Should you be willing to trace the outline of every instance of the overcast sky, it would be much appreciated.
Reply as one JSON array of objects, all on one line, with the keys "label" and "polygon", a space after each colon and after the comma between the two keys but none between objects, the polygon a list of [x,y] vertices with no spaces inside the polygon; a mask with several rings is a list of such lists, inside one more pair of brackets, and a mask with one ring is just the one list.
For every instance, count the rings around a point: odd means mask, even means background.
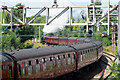
[{"label": "overcast sky", "polygon": [[[13,7],[14,6],[18,3],[21,3],[27,7],[29,6],[30,7],[34,7],[47,6],[52,6],[53,5],[53,1],[55,0],[0,0],[0,6],[4,5],[7,6]],[[68,0],[72,5],[73,6],[87,5],[89,5],[91,1],[92,0]],[[27,16],[30,16],[35,14],[38,10],[30,10],[27,14]],[[110,3],[113,5],[117,5],[119,1],[120,0],[110,0]],[[102,5],[108,5],[109,0],[100,0],[102,1]],[[78,14],[80,12],[79,10]],[[67,0],[62,0],[65,1]],[[104,11],[106,11],[105,9]]]},{"label": "overcast sky", "polygon": [[[1,0],[0,2],[0,6],[5,5],[9,6],[13,6],[17,4],[17,3],[21,3],[27,6],[41,6],[46,5],[44,6],[52,5],[54,0]],[[89,4],[91,0],[69,0],[72,4],[73,5],[88,5]],[[115,5],[113,4],[118,4],[118,1],[120,0],[110,0],[111,3],[111,4]],[[109,0],[101,0],[103,5],[104,3],[105,5],[109,3],[108,2]]]}]

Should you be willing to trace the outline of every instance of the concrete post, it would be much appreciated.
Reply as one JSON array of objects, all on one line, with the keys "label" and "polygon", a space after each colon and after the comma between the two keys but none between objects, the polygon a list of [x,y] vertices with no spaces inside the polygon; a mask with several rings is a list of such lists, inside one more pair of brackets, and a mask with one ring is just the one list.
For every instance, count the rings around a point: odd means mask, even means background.
[{"label": "concrete post", "polygon": [[96,16],[95,9],[95,5],[94,3],[93,10],[93,22],[95,25],[96,21]]},{"label": "concrete post", "polygon": [[49,16],[49,8],[47,8],[47,22],[48,24]]},{"label": "concrete post", "polygon": [[25,20],[25,8],[23,8],[23,24]]},{"label": "concrete post", "polygon": [[86,27],[86,31],[87,33],[89,29],[88,25],[89,21],[89,12],[88,8],[89,8],[88,5],[86,9],[87,15],[87,23]]},{"label": "concrete post", "polygon": [[71,28],[72,20],[72,8],[68,9],[70,10],[69,16],[69,20],[70,26]]},{"label": "concrete post", "polygon": [[[117,48],[118,53],[120,56],[120,0],[118,4],[119,5],[118,8],[118,35]],[[117,63],[120,63],[120,60],[118,59],[117,58]]]},{"label": "concrete post", "polygon": [[40,48],[40,43],[41,39],[40,36],[41,38],[40,33],[40,25],[39,28],[39,46]]},{"label": "concrete post", "polygon": [[[2,9],[0,7],[0,49],[2,52],[2,32],[1,34],[2,30]],[[1,80],[1,76],[0,74],[0,78]],[[0,58],[2,58],[1,56]],[[1,72],[0,71],[0,73],[1,73]]]},{"label": "concrete post", "polygon": [[48,7],[46,10],[46,25],[48,22]]},{"label": "concrete post", "polygon": [[[72,21],[72,7],[70,7],[69,10],[69,26],[71,29],[72,25],[71,27]],[[69,37],[69,35],[71,32],[72,31],[68,31],[67,35],[68,33],[67,37]]]},{"label": "concrete post", "polygon": [[3,8],[3,25],[5,22],[5,10]]},{"label": "concrete post", "polygon": [[109,37],[110,25],[110,0],[109,0],[108,9],[108,28],[107,33]]},{"label": "concrete post", "polygon": [[27,11],[25,7],[24,11],[25,11],[24,16],[25,20],[24,18],[24,23],[26,23],[26,15]]},{"label": "concrete post", "polygon": [[11,8],[11,32],[12,32],[13,20],[13,12]]},{"label": "concrete post", "polygon": [[98,22],[97,27],[97,31],[99,31],[99,26],[100,26]]},{"label": "concrete post", "polygon": [[0,26],[2,26],[2,9],[0,7]]}]

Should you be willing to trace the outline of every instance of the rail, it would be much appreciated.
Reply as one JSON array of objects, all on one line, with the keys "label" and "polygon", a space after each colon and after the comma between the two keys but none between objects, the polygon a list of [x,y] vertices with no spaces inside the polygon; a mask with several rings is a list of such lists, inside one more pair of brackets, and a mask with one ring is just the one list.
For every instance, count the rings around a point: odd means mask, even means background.
[{"label": "rail", "polygon": [[[104,51],[103,54],[104,52],[104,56],[110,59],[110,61],[113,61],[115,62],[117,58],[115,56],[111,54],[109,54],[109,53]],[[112,68],[111,71],[104,79],[105,80],[107,80],[109,76],[111,76],[113,72]],[[105,71],[104,69],[102,72],[101,78],[100,76],[99,80],[101,80],[103,78]],[[101,60],[102,62],[110,67],[111,67],[111,65],[103,60]],[[112,60],[111,56],[112,57],[114,57],[114,60]],[[110,55],[111,57],[109,57]]]}]

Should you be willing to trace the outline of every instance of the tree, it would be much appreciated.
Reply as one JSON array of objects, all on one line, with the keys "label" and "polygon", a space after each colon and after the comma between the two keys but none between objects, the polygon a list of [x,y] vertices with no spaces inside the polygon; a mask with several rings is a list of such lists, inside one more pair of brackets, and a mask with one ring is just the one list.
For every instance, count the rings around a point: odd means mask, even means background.
[{"label": "tree", "polygon": [[[46,23],[46,16],[40,16],[40,15],[32,22],[35,23]],[[34,26],[35,31],[35,35],[39,35],[39,32],[38,26]],[[41,33],[40,34],[43,35],[43,26],[44,28],[43,24],[41,27],[40,25],[40,31]]]},{"label": "tree", "polygon": [[13,49],[11,50],[15,49],[22,48],[21,42],[20,41],[20,37],[19,37],[13,32],[14,33],[3,34],[2,37],[2,50],[3,50]]},{"label": "tree", "polygon": [[103,45],[105,46],[109,46],[111,42],[109,39],[110,38],[105,37],[103,38],[102,39]]},{"label": "tree", "polygon": [[33,38],[35,33],[35,27],[33,26],[23,26],[17,30],[16,33],[21,39],[21,42],[24,43],[25,41]]}]

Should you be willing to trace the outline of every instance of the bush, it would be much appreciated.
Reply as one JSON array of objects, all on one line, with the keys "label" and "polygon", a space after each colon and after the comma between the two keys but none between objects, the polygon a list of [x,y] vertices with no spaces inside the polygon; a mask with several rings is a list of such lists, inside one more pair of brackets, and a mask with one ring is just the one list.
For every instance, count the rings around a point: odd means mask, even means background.
[{"label": "bush", "polygon": [[19,36],[18,38],[17,35],[13,32],[8,34],[3,34],[2,37],[2,50],[6,51],[6,50],[10,49],[14,50],[15,49],[22,48],[22,43],[19,41],[21,40]]},{"label": "bush", "polygon": [[113,74],[109,77],[110,79],[111,80],[119,80],[120,78],[120,64],[114,63],[113,64],[111,68],[113,70]]},{"label": "bush", "polygon": [[32,48],[34,44],[34,43],[26,41],[24,44],[24,48]]},{"label": "bush", "polygon": [[107,37],[103,37],[105,38],[102,38],[103,46],[109,46],[111,42]]}]

